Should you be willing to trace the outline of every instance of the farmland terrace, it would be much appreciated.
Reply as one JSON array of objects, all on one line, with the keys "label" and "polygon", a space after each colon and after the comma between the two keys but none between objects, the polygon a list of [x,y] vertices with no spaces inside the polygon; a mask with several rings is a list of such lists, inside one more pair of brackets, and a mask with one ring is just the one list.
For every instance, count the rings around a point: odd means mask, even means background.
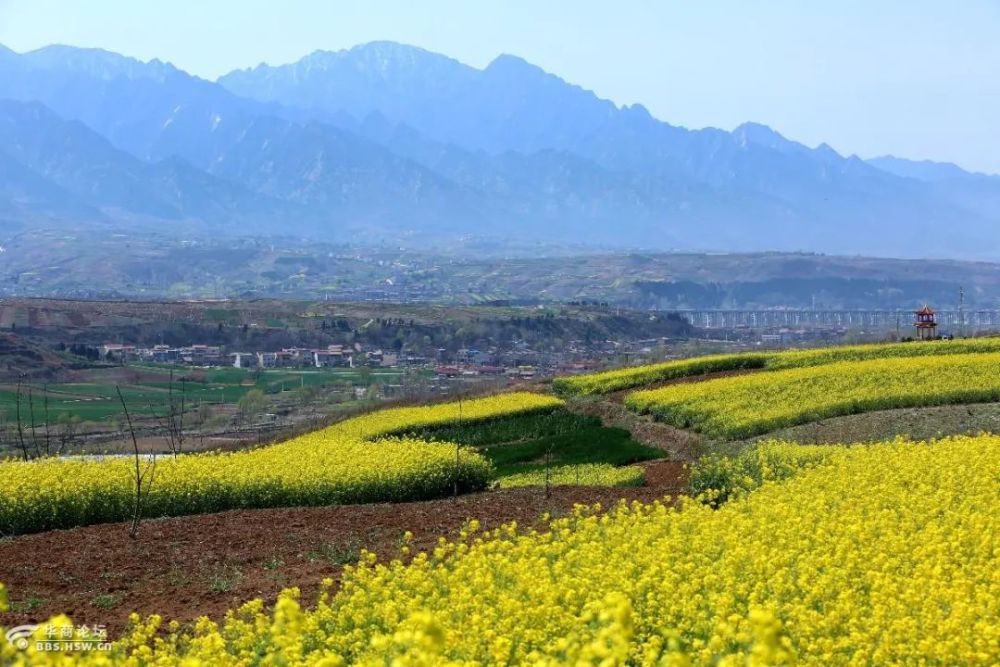
[{"label": "farmland terrace", "polygon": [[[0,462],[1,511],[0,574],[13,604],[1,623],[37,622],[62,611],[123,633],[130,612],[159,613],[181,621],[170,633],[190,633],[193,616],[205,613],[217,619],[249,598],[261,599],[256,623],[275,622],[268,605],[289,605],[285,587],[300,586],[302,613],[338,619],[332,608],[356,604],[355,595],[432,578],[444,604],[467,567],[503,568],[506,585],[482,578],[485,594],[503,599],[508,586],[547,586],[520,566],[508,571],[505,559],[543,561],[558,551],[567,568],[548,573],[578,605],[620,604],[632,609],[640,635],[619,634],[623,642],[653,646],[649,627],[669,612],[696,628],[697,612],[645,609],[640,600],[673,600],[656,594],[665,579],[712,598],[747,583],[747,568],[792,567],[825,559],[824,544],[835,540],[840,556],[865,547],[836,591],[850,590],[859,607],[876,606],[893,618],[938,617],[942,608],[915,607],[910,575],[887,582],[878,555],[915,531],[949,540],[980,540],[997,530],[996,513],[973,502],[953,503],[959,489],[975,488],[983,499],[998,448],[993,435],[961,436],[929,443],[877,442],[897,436],[940,437],[995,428],[1000,387],[1000,338],[983,338],[706,356],[562,378],[536,391],[369,412],[288,442],[237,454],[186,456],[157,463],[157,477],[133,538],[122,519],[130,507],[128,475],[107,475],[116,462]],[[799,610],[806,582],[792,581],[777,610],[789,647],[800,653],[840,633]],[[606,584],[629,569],[624,561],[607,570],[598,563],[630,552],[659,574],[630,578],[652,598],[604,597]],[[996,588],[995,571],[970,552],[948,575]],[[950,595],[947,581],[927,570],[930,554],[918,549],[905,557],[905,568],[921,568],[919,587]],[[991,654],[974,634],[951,635],[950,655]],[[436,617],[457,632],[486,607]],[[906,510],[906,516],[880,511],[875,533],[866,507],[884,502]],[[455,641],[446,649],[482,662],[478,647]],[[973,604],[963,607],[964,623],[981,623],[985,609]],[[559,614],[531,622],[559,628],[571,621]],[[682,649],[708,663],[707,647],[693,642]],[[751,610],[730,600],[732,618],[750,618]],[[874,646],[866,640],[843,649],[865,656]],[[388,564],[383,578],[371,580],[369,564]],[[731,578],[718,592],[709,571]],[[55,473],[75,479],[71,489],[57,485]],[[327,643],[353,655],[336,634]],[[577,571],[588,586],[562,579]],[[817,444],[774,441],[775,434]],[[620,500],[639,502],[631,509],[613,506]],[[448,565],[426,570],[425,558]],[[576,503],[600,503],[600,508],[581,510]],[[834,502],[838,520],[825,523]],[[604,553],[596,565],[584,554]],[[902,620],[884,632],[902,632]],[[762,582],[782,579],[765,571]],[[907,663],[906,641],[898,657]]]}]

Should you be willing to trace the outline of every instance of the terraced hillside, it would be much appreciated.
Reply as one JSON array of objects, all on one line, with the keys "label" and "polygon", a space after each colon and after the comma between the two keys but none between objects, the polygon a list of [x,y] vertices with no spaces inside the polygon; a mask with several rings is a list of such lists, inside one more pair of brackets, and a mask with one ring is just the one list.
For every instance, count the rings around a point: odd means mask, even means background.
[{"label": "terraced hillside", "polygon": [[[242,511],[156,520],[133,539],[116,523],[20,536],[0,542],[0,580],[7,581],[5,624],[39,622],[61,610],[91,618],[97,609],[113,618],[111,650],[74,653],[78,664],[263,664],[279,660],[288,665],[605,664],[693,665],[780,664],[996,664],[1000,659],[997,492],[1000,438],[987,434],[915,442],[906,438],[906,420],[918,410],[991,406],[1000,399],[1000,339],[976,339],[683,360],[555,382],[566,400],[542,394],[504,394],[474,401],[374,412],[283,444],[233,455],[188,455],[162,465],[162,498],[152,490],[149,517],[243,507]],[[96,512],[102,497],[126,497],[130,487],[116,461],[0,463],[0,516],[20,533],[114,519]],[[895,440],[852,442],[748,441],[750,436],[883,412],[897,416]],[[84,558],[105,558],[108,576],[88,572],[52,547],[60,541],[76,544]],[[29,641],[27,650],[0,647],[3,664],[44,665],[50,656]],[[213,617],[196,624],[177,594]],[[45,551],[51,563],[33,573],[23,567]],[[698,444],[685,450],[670,447],[672,436]],[[168,578],[162,574],[162,553],[174,554]],[[321,505],[390,500],[388,505]]]},{"label": "terraced hillside", "polygon": [[656,364],[630,367],[597,373],[557,378],[553,381],[554,390],[561,395],[597,395],[645,386],[674,379],[701,376],[711,373],[756,369],[775,370],[819,366],[839,362],[854,362],[878,359],[940,356],[963,354],[1000,352],[1000,338],[980,338],[974,339],[863,345],[841,346],[777,352],[724,354],[673,360]]}]

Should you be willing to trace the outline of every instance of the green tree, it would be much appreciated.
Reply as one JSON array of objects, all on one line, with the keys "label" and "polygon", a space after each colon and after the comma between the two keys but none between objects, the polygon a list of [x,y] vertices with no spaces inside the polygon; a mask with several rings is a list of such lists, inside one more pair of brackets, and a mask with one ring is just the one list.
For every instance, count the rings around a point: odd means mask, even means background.
[{"label": "green tree", "polygon": [[295,397],[297,402],[304,407],[312,403],[317,398],[317,391],[315,387],[306,385],[295,390]]},{"label": "green tree", "polygon": [[252,389],[242,396],[238,403],[238,412],[241,423],[246,424],[262,413],[266,405],[267,401],[266,397],[263,391],[259,389]]}]

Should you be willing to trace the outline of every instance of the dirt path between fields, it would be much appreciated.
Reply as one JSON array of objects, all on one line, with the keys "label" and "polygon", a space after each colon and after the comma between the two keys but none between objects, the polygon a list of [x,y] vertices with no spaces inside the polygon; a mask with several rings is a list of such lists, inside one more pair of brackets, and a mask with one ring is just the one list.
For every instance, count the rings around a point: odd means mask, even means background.
[{"label": "dirt path between fields", "polygon": [[642,444],[665,451],[668,460],[690,463],[698,460],[704,452],[704,438],[697,433],[677,428],[657,421],[651,415],[641,415],[628,410],[624,404],[625,396],[635,391],[656,389],[672,385],[706,381],[761,372],[767,369],[739,369],[671,379],[641,387],[617,391],[605,395],[567,399],[567,408],[573,412],[600,417],[603,426],[621,428],[629,431],[634,439]]}]

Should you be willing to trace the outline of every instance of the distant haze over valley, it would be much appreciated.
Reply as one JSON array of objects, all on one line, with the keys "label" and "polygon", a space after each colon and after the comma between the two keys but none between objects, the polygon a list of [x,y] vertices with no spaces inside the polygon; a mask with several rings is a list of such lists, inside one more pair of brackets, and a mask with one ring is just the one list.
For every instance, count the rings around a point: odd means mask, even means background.
[{"label": "distant haze over valley", "polygon": [[278,237],[435,250],[451,244],[494,244],[530,256],[532,247],[571,246],[595,250],[708,251],[793,251],[914,258],[1000,259],[1000,176],[969,173],[952,164],[913,161],[890,156],[867,160],[839,154],[828,146],[806,147],[761,124],[744,124],[731,132],[715,129],[689,130],[655,118],[641,105],[620,107],[510,54],[479,70],[442,55],[393,42],[374,42],[343,51],[317,51],[293,63],[234,71],[210,83],[157,60],[146,63],[105,51],[55,45],[23,54],[0,48],[0,244],[36,230],[164,235],[169,238]]}]

